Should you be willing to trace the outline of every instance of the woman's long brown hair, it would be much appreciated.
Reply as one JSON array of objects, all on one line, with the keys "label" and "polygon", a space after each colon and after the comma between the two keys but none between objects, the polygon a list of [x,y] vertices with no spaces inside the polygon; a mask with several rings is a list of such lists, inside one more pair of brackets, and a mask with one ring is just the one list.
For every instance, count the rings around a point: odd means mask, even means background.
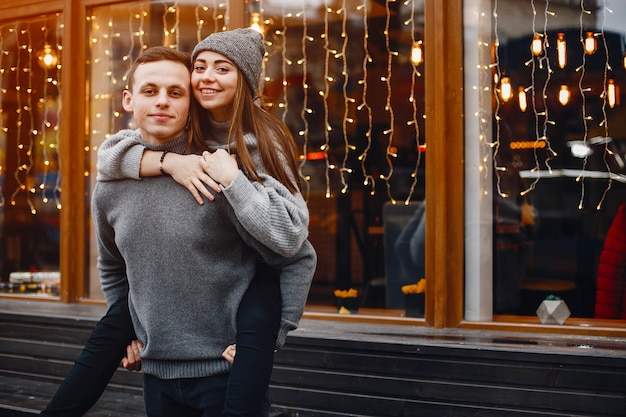
[{"label": "woman's long brown hair", "polygon": [[[251,180],[263,183],[252,160],[250,153],[244,141],[244,133],[250,133],[255,136],[262,164],[266,172],[287,187],[291,193],[300,192],[301,182],[297,165],[298,155],[298,149],[293,137],[285,124],[273,115],[256,105],[242,73],[238,69],[238,76],[237,89],[232,106],[232,112],[228,132],[228,145],[235,143],[237,157],[242,169]],[[206,112],[194,98],[191,107],[191,141],[199,150],[206,150],[205,135],[210,136],[210,130]],[[285,163],[290,170],[286,171]]]}]

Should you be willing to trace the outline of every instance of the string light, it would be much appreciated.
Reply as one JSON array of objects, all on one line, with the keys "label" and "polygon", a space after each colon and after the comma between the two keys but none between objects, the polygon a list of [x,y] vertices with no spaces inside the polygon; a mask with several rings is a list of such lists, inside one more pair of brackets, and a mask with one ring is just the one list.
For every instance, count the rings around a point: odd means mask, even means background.
[{"label": "string light", "polygon": [[408,205],[411,200],[418,181],[418,173],[421,162],[421,154],[426,149],[424,143],[423,147],[420,142],[420,132],[417,113],[418,109],[414,93],[416,89],[417,78],[420,74],[416,67],[423,62],[422,41],[415,39],[415,34],[416,30],[414,17],[415,13],[415,0],[410,0],[410,11],[411,19],[406,24],[410,25],[410,30],[412,37],[412,41],[411,62],[412,66],[411,85],[411,91],[409,101],[412,107],[412,119],[406,122],[408,125],[414,127],[414,134],[417,156],[415,165],[412,175],[412,180],[408,195],[404,203]]},{"label": "string light", "polygon": [[364,0],[360,7],[363,14],[363,26],[364,30],[363,39],[363,49],[364,53],[362,63],[363,79],[359,82],[362,86],[362,92],[361,103],[357,108],[358,111],[365,109],[367,120],[367,128],[365,134],[366,144],[362,152],[358,158],[361,162],[361,168],[364,179],[364,186],[370,185],[370,194],[374,196],[375,190],[375,180],[374,176],[368,173],[366,166],[367,157],[372,145],[373,116],[372,109],[367,101],[368,86],[366,81],[368,77],[368,65],[372,60],[368,47],[369,32],[368,19],[368,0]]},{"label": "string light", "polygon": [[558,66],[562,69],[566,67],[567,61],[567,52],[566,47],[565,34],[561,32],[557,34],[557,56]]},{"label": "string light", "polygon": [[501,98],[503,102],[507,102],[511,100],[513,96],[513,90],[510,82],[510,78],[508,77],[503,77],[501,81],[500,90],[500,98]]},{"label": "string light", "polygon": [[[7,94],[7,85],[13,85],[15,90],[15,100],[9,108],[0,107],[0,112],[3,116],[0,122],[1,135],[0,152],[4,155],[0,160],[0,176],[6,176],[6,168],[3,164],[7,156],[5,152],[9,145],[15,149],[15,158],[11,158],[11,163],[15,165],[13,176],[16,187],[10,195],[9,204],[19,207],[21,203],[26,205],[31,214],[35,215],[41,210],[47,210],[46,205],[51,195],[56,203],[52,210],[61,208],[58,199],[60,195],[59,176],[60,159],[58,153],[59,133],[58,124],[60,108],[59,88],[60,84],[61,54],[62,47],[49,34],[62,33],[62,16],[58,13],[47,15],[37,19],[14,22],[8,25],[0,26],[0,72],[2,83],[2,94]],[[0,187],[0,208],[5,205],[3,186],[8,185],[6,180]],[[54,187],[49,185],[50,172],[56,172],[56,183]],[[4,142],[9,138],[13,139],[13,144]]]},{"label": "string light", "polygon": [[297,62],[302,65],[302,87],[303,99],[300,114],[300,119],[303,125],[303,129],[299,133],[303,138],[303,155],[301,164],[299,165],[300,175],[304,180],[303,183],[305,187],[304,194],[307,200],[310,192],[310,177],[303,174],[308,158],[309,124],[307,115],[312,111],[308,108],[309,103],[308,69],[307,64],[307,43],[313,39],[308,36],[307,8],[305,2],[303,2],[301,11],[302,21],[302,36],[300,42],[302,59]]},{"label": "string light", "polygon": [[353,147],[349,142],[348,135],[349,135],[348,124],[352,122],[350,116],[350,105],[353,101],[348,94],[349,77],[347,56],[348,36],[347,32],[348,14],[346,8],[346,1],[343,0],[341,8],[338,13],[342,15],[341,38],[342,38],[341,53],[343,82],[342,86],[342,90],[344,105],[344,114],[342,120],[342,133],[344,145],[344,153],[340,173],[340,178],[342,185],[341,192],[345,194],[348,190],[347,174],[352,172],[348,165],[348,160],[349,154]]},{"label": "string light", "polygon": [[332,129],[329,122],[329,111],[328,100],[330,89],[329,81],[332,79],[329,74],[329,61],[333,53],[329,45],[329,14],[332,12],[325,0],[324,23],[324,31],[322,36],[323,40],[324,58],[324,66],[323,77],[324,89],[318,92],[322,98],[324,110],[323,118],[324,122],[324,144],[320,147],[324,154],[325,163],[326,167],[324,172],[326,185],[326,190],[325,194],[326,198],[331,198],[330,181],[330,170],[334,168],[330,163],[329,159],[330,139],[329,133]]},{"label": "string light", "polygon": [[[593,32],[587,32],[585,37],[583,41],[583,45],[584,51],[587,55],[591,55],[595,53],[597,49],[597,41],[595,36]],[[584,4],[580,6],[584,7]]]},{"label": "string light", "polygon": [[[583,49],[582,62],[579,68],[577,69],[580,75],[578,85],[581,98],[582,116],[582,120],[584,129],[582,141],[583,145],[587,146],[590,116],[587,115],[587,110],[586,93],[588,90],[584,85],[584,80],[586,73],[586,56],[595,52],[597,45],[595,38],[592,32],[587,32],[585,38],[584,33],[584,15],[592,15],[592,12],[585,9],[584,0],[580,0],[580,7],[581,11],[579,15],[580,33],[580,41]],[[581,191],[578,207],[580,209],[584,208],[585,188],[585,172],[588,161],[588,156],[584,156],[581,169],[579,176],[575,180],[580,183]]]},{"label": "string light", "polygon": [[520,86],[519,88],[518,86],[518,99],[519,107],[522,112],[526,112],[527,108],[527,101],[526,92],[524,88],[525,87]]},{"label": "string light", "polygon": [[570,97],[570,93],[569,89],[567,85],[561,85],[559,90],[558,99],[559,103],[563,106],[565,106],[569,103]]},{"label": "string light", "polygon": [[388,197],[391,202],[395,204],[396,201],[391,193],[391,180],[394,170],[394,166],[392,158],[396,157],[394,150],[395,116],[394,108],[391,104],[392,92],[392,70],[393,58],[396,53],[391,49],[390,38],[390,24],[392,14],[390,4],[395,2],[395,0],[387,0],[385,3],[385,11],[386,11],[384,32],[385,40],[385,46],[387,53],[387,75],[380,80],[385,83],[387,90],[385,110],[387,111],[389,118],[389,128],[382,133],[388,136],[385,157],[388,168],[387,174],[381,174],[379,177],[385,181]]},{"label": "string light", "polygon": [[[601,94],[602,100],[602,120],[599,126],[604,128],[604,136],[606,139],[609,135],[608,119],[606,109],[607,103],[611,109],[617,104],[617,88],[613,79],[608,79],[608,74],[611,69],[609,62],[609,51],[605,34],[605,29],[606,15],[607,11],[612,12],[606,7],[604,7],[604,15],[602,20],[601,31],[600,35],[602,40],[605,53],[605,64],[603,70],[603,90]],[[609,148],[609,141],[605,140],[603,152],[603,162],[608,174],[607,184],[601,198],[596,206],[596,210],[600,210],[605,199],[612,186],[612,182],[611,167],[607,159],[613,155]]]}]

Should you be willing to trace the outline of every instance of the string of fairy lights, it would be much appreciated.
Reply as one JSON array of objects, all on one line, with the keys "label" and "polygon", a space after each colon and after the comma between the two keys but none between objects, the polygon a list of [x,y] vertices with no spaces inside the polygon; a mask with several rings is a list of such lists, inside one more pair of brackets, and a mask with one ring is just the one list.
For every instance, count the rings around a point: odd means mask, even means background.
[{"label": "string of fairy lights", "polygon": [[[424,116],[415,95],[418,72],[414,63],[410,90],[404,99],[393,102],[392,81],[394,67],[399,54],[390,43],[390,25],[397,10],[394,0],[385,1],[386,75],[375,81],[385,84],[388,126],[383,133],[386,140],[385,159],[389,168],[385,173],[373,174],[367,164],[373,140],[373,111],[368,94],[368,71],[374,60],[369,52],[370,1],[342,0],[339,4],[326,0],[320,10],[312,10],[305,0],[296,14],[289,11],[290,0],[284,0],[279,13],[266,17],[263,0],[249,1],[251,26],[257,24],[262,31],[275,24],[272,36],[265,32],[269,56],[280,50],[279,80],[283,90],[276,107],[285,123],[292,118],[298,108],[299,127],[297,131],[303,151],[300,167],[306,189],[310,189],[311,173],[304,174],[311,155],[321,156],[324,163],[325,197],[333,197],[332,177],[339,178],[341,194],[349,192],[352,155],[354,151],[363,176],[363,184],[374,195],[378,179],[385,181],[390,201],[397,202],[390,191],[397,150],[395,142],[396,123],[394,106],[409,105],[412,109],[412,117],[404,123],[414,127],[416,149],[421,147],[417,119]],[[215,30],[225,30],[228,26],[228,2],[198,1],[192,8],[183,2],[140,2],[92,8],[87,20],[89,27],[90,104],[89,123],[91,142],[84,148],[93,167],[98,146],[113,132],[123,128],[133,128],[132,121],[120,108],[121,94],[127,83],[127,75],[133,61],[145,47],[161,44],[177,48],[188,47]],[[56,208],[60,210],[59,139],[61,46],[58,34],[62,33],[62,14],[56,14],[54,24],[47,18],[1,27],[0,43],[3,47],[0,62],[5,87],[8,74],[13,74],[16,92],[16,121],[12,133],[3,121],[2,132],[19,138],[14,158],[17,162],[13,174],[17,185],[10,193],[10,204],[15,206],[22,195],[32,214],[37,213],[37,193],[42,203],[54,202]],[[320,116],[311,106],[311,93],[318,95],[323,103],[323,142],[311,147],[311,127],[319,128],[310,121]],[[362,50],[353,50],[348,28],[355,16],[362,16]],[[405,0],[401,6],[410,9],[409,17],[402,23],[409,28],[414,45],[421,53],[422,41],[415,38],[414,1]],[[300,57],[291,60],[288,39],[299,35],[287,33],[291,24],[301,27]],[[309,62],[310,51],[321,45],[324,51],[322,79]],[[43,65],[42,79],[17,75],[34,73],[32,66],[40,52],[55,63]],[[300,99],[291,112],[288,91],[293,88],[301,89]],[[34,46],[32,36],[35,26],[42,28],[44,45]],[[320,22],[320,14],[324,24],[323,32],[312,35],[309,31],[310,21]],[[356,144],[355,133],[357,120],[363,127],[364,143]],[[418,154],[418,162],[411,176],[413,182],[406,203],[412,198],[420,160]],[[195,21],[192,34],[187,33],[191,25],[183,25],[184,20],[191,12]],[[355,72],[352,55],[362,58],[361,71]],[[293,81],[294,65],[298,66],[299,81]],[[154,25],[160,16],[161,33],[155,32]],[[264,83],[274,82],[273,75],[265,74]],[[5,174],[5,166],[0,164],[0,174]],[[90,176],[90,169],[85,169],[84,176]],[[36,108],[42,117],[35,117]],[[44,86],[35,90],[33,85]]]},{"label": "string of fairy lights", "polygon": [[[61,210],[60,196],[61,188],[59,172],[61,160],[58,154],[60,139],[59,121],[61,109],[60,88],[61,83],[60,76],[62,47],[57,34],[63,30],[62,14],[52,14],[45,17],[15,22],[0,26],[0,74],[2,81],[2,96],[6,97],[9,91],[14,91],[14,100],[2,100],[0,107],[0,177],[6,176],[6,165],[10,158],[15,166],[13,174],[15,188],[5,193],[6,181],[0,181],[0,208],[7,204],[3,195],[10,193],[8,204],[16,206],[23,201],[32,215],[41,211]],[[9,154],[10,148],[14,148],[14,155]],[[39,194],[41,198],[34,198]]]},{"label": "string of fairy lights", "polygon": [[[534,117],[534,142],[525,144],[519,142],[509,145],[529,148],[533,150],[534,165],[530,170],[532,180],[519,194],[523,197],[535,189],[542,176],[554,174],[550,162],[560,156],[551,145],[551,133],[560,128],[549,111],[549,100],[556,100],[563,106],[568,105],[572,98],[571,86],[561,83],[556,91],[553,87],[553,77],[556,70],[564,70],[567,66],[568,46],[564,32],[556,33],[555,45],[550,44],[549,21],[558,17],[550,1],[540,2],[544,5],[543,16],[543,27],[539,29],[537,23],[538,10],[535,0],[529,0],[529,6],[532,10],[532,39],[529,46],[530,58],[524,63],[530,70],[530,85],[517,86],[517,99],[520,111],[525,113],[530,106]],[[600,209],[611,187],[614,176],[608,160],[615,154],[609,147],[608,108],[612,108],[619,104],[618,87],[611,76],[612,72],[605,28],[606,15],[613,12],[604,1],[594,11],[585,6],[585,0],[580,0],[579,5],[578,21],[579,39],[581,50],[580,65],[574,69],[577,76],[577,96],[580,101],[580,122],[583,131],[580,140],[582,148],[588,148],[591,143],[590,132],[595,127],[601,127],[604,146],[603,159],[607,180],[607,184],[595,208]],[[483,69],[494,73],[494,119],[495,127],[493,141],[484,143],[493,149],[493,169],[495,174],[496,190],[501,197],[510,197],[501,188],[501,175],[507,171],[507,167],[498,163],[499,148],[503,145],[501,136],[502,106],[514,97],[515,89],[506,73],[506,64],[501,60],[498,8],[498,1],[494,0],[492,12],[494,24],[494,60]],[[592,79],[588,75],[588,58],[598,51],[598,39],[603,43],[604,59],[600,91],[591,87]],[[576,181],[580,183],[580,196],[578,208],[583,209],[585,201],[585,179],[593,174],[587,170],[590,152],[582,155],[582,161]],[[601,98],[601,120],[595,120],[589,106],[589,98]],[[589,23],[602,20],[598,33],[588,30]],[[554,48],[554,62],[548,53]],[[480,136],[486,139],[488,133],[484,130]],[[481,46],[492,47],[486,41]],[[605,14],[600,17],[598,10]]]},{"label": "string of fairy lights", "polygon": [[[291,0],[284,0],[273,15],[266,15],[266,0],[255,0],[248,3],[250,23],[263,31],[273,26],[271,37],[265,32],[269,56],[280,50],[280,66],[262,80],[267,84],[278,81],[281,91],[276,108],[285,124],[296,115],[302,152],[301,171],[308,190],[312,179],[307,170],[311,154],[324,161],[325,196],[331,198],[334,175],[340,180],[339,192],[348,193],[352,169],[350,156],[356,151],[364,186],[374,195],[377,180],[384,181],[390,202],[396,202],[392,187],[398,153],[396,145],[397,125],[402,124],[413,127],[417,161],[411,176],[410,191],[404,202],[409,202],[416,187],[424,142],[420,137],[419,122],[424,116],[415,92],[421,75],[417,69],[422,60],[422,40],[417,37],[414,0],[405,0],[399,6],[410,11],[402,23],[411,35],[412,49],[420,57],[411,59],[413,71],[407,95],[397,101],[393,82],[400,53],[391,41],[391,24],[398,13],[397,0],[384,1],[386,74],[375,80],[369,74],[373,60],[369,46],[371,3],[367,0],[322,1],[318,9],[311,8],[307,1],[300,2],[300,11],[291,14]],[[16,94],[15,124],[10,127],[2,117],[1,133],[19,138],[15,150],[14,189],[0,193],[0,205],[5,205],[4,196],[9,195],[9,204],[14,205],[22,197],[32,214],[37,213],[39,202],[60,208],[60,176],[52,181],[51,172],[58,172],[61,161],[58,154],[60,135],[58,123],[61,109],[60,88],[62,13],[48,17],[0,26],[0,73],[6,81],[12,77]],[[228,26],[228,1],[197,1],[193,7],[177,2],[132,3],[116,6],[100,7],[88,19],[90,33],[91,143],[86,149],[92,161],[98,146],[112,131],[131,126],[130,119],[119,108],[121,93],[127,81],[126,76],[134,58],[147,46],[157,43],[179,48],[201,39],[214,30],[225,30]],[[533,166],[530,171],[536,175],[521,195],[532,192],[541,177],[542,166],[551,175],[551,160],[559,156],[551,146],[550,132],[558,128],[549,111],[548,100],[557,99],[563,104],[569,102],[572,93],[568,86],[560,86],[557,97],[552,96],[553,75],[556,69],[547,52],[554,48],[557,54],[556,66],[563,69],[567,64],[567,45],[560,33],[553,46],[549,38],[549,20],[558,18],[550,1],[541,2],[544,13],[538,12],[535,0],[528,0],[533,13],[531,30],[534,35],[526,64],[530,70],[530,84],[512,88],[499,54],[498,0],[493,0],[494,38],[480,43],[495,60],[484,66],[485,74],[493,74],[493,84],[482,79],[476,87],[483,90],[495,85],[494,134],[490,142],[488,111],[478,110],[475,114],[479,119],[479,139],[492,153],[498,194],[508,197],[500,188],[500,175],[508,169],[498,161],[501,141],[501,107],[516,94],[521,111],[531,108],[534,118]],[[607,110],[619,104],[618,86],[614,82],[603,22],[597,33],[586,31],[586,21],[591,18],[604,22],[597,13],[613,13],[604,3],[596,10],[590,10],[580,0],[579,40],[582,47],[581,64],[577,68],[583,143],[588,144],[591,128],[601,127],[605,139],[609,135]],[[375,173],[367,166],[374,140],[372,99],[368,94],[371,84],[378,82],[386,89],[385,106],[387,125],[384,131],[386,171]],[[600,41],[605,55],[601,91],[592,91],[589,85],[587,59],[597,51]],[[608,178],[606,187],[597,205],[600,209],[614,178],[609,161],[613,154],[606,139],[603,159]],[[358,35],[362,48],[353,48],[347,27],[356,16],[360,16],[362,32]],[[584,205],[588,155],[584,155],[577,180],[581,186],[579,209]],[[311,74],[310,50],[322,47],[322,74]],[[601,97],[602,103],[600,119],[595,121],[587,102],[592,95]],[[411,105],[411,118],[396,121],[398,107]],[[318,126],[309,121],[323,119],[321,144],[312,145],[311,134],[319,138]],[[195,23],[191,37],[183,19],[189,14],[183,9],[191,9]],[[159,10],[161,6],[161,35],[154,35],[154,16]],[[322,100],[321,116],[312,107],[312,92]],[[322,32],[315,35],[310,31],[310,21],[323,22]],[[298,59],[289,40],[301,36]],[[298,103],[290,103],[289,90],[299,88]],[[360,70],[355,72],[351,54],[361,58]],[[40,30],[44,34],[36,39],[44,45],[34,45],[33,33]],[[355,138],[356,122],[362,126],[360,142]],[[3,81],[2,93],[6,95],[9,82]],[[538,15],[543,15],[543,26],[536,25]],[[41,75],[41,80],[26,75],[36,72]],[[0,164],[0,175],[6,175],[6,166]],[[127,13],[127,20],[119,19],[122,9]],[[290,30],[290,26],[299,26],[300,32]],[[41,67],[35,70],[32,63],[39,63]],[[340,26],[340,37],[333,31]]]}]

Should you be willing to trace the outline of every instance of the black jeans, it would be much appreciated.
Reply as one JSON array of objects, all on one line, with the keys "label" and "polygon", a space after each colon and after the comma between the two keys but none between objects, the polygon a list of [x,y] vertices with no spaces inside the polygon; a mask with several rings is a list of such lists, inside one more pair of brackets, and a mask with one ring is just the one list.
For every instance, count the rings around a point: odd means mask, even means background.
[{"label": "black jeans", "polygon": [[106,314],[97,324],[80,355],[51,400],[41,415],[53,417],[78,417],[84,415],[100,397],[125,354],[127,345],[136,338],[130,316],[127,297],[122,298],[111,306]]},{"label": "black jeans", "polygon": [[[272,370],[274,349],[280,323],[281,307],[279,272],[266,265],[258,265],[256,274],[244,296],[239,307],[237,316],[236,359],[229,375],[223,415],[228,417],[235,416],[265,417],[268,413],[269,407],[267,392]],[[136,338],[129,313],[127,299],[125,298],[112,305],[96,326],[78,359],[41,415],[49,417],[78,417],[84,415],[99,399],[126,352],[126,346]]]},{"label": "black jeans", "polygon": [[269,400],[266,395],[272,372],[274,352],[280,324],[281,312],[281,297],[278,271],[266,265],[257,265],[257,272],[240,305],[237,316],[237,330],[235,362],[230,372],[223,417],[266,417],[269,413]]}]

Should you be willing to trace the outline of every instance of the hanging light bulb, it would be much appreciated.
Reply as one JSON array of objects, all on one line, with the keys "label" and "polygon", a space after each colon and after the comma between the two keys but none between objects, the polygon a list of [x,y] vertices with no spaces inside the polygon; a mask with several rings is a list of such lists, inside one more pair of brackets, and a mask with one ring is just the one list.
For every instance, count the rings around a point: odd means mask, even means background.
[{"label": "hanging light bulb", "polygon": [[566,48],[565,33],[557,33],[557,54],[558,64],[561,69],[565,68],[567,61],[567,53]]},{"label": "hanging light bulb", "polygon": [[510,78],[508,77],[503,77],[501,82],[500,91],[500,96],[502,100],[502,101],[507,102],[511,99],[513,95],[512,91],[512,87],[510,83]]},{"label": "hanging light bulb", "polygon": [[543,51],[543,42],[542,38],[540,34],[536,33],[531,43],[531,51],[533,55],[538,56],[542,55]]},{"label": "hanging light bulb", "polygon": [[260,17],[260,13],[256,12],[252,12],[250,16],[250,28],[262,34],[263,34],[264,31],[262,26]]},{"label": "hanging light bulb", "polygon": [[584,41],[584,50],[586,54],[590,55],[595,53],[597,49],[597,41],[595,37],[593,32],[587,32],[586,37]]},{"label": "hanging light bulb", "polygon": [[618,100],[619,100],[618,88],[613,79],[609,79],[608,81],[607,88],[607,101],[609,105],[610,108],[614,108],[616,104],[619,104]]},{"label": "hanging light bulb", "polygon": [[559,103],[563,106],[567,105],[569,102],[570,96],[570,92],[567,85],[561,85],[558,97]]},{"label": "hanging light bulb", "polygon": [[411,62],[416,66],[420,65],[423,61],[423,54],[421,46],[422,44],[422,40],[414,42],[411,51]]},{"label": "hanging light bulb", "polygon": [[626,53],[625,51],[623,58],[623,66],[625,70],[626,68]]},{"label": "hanging light bulb", "polygon": [[521,86],[519,87],[518,88],[518,97],[519,107],[522,112],[525,112],[527,109],[527,99],[525,89]]},{"label": "hanging light bulb", "polygon": [[56,51],[52,49],[51,45],[46,44],[43,49],[38,52],[37,55],[38,64],[45,69],[50,69],[56,66],[58,59]]}]

